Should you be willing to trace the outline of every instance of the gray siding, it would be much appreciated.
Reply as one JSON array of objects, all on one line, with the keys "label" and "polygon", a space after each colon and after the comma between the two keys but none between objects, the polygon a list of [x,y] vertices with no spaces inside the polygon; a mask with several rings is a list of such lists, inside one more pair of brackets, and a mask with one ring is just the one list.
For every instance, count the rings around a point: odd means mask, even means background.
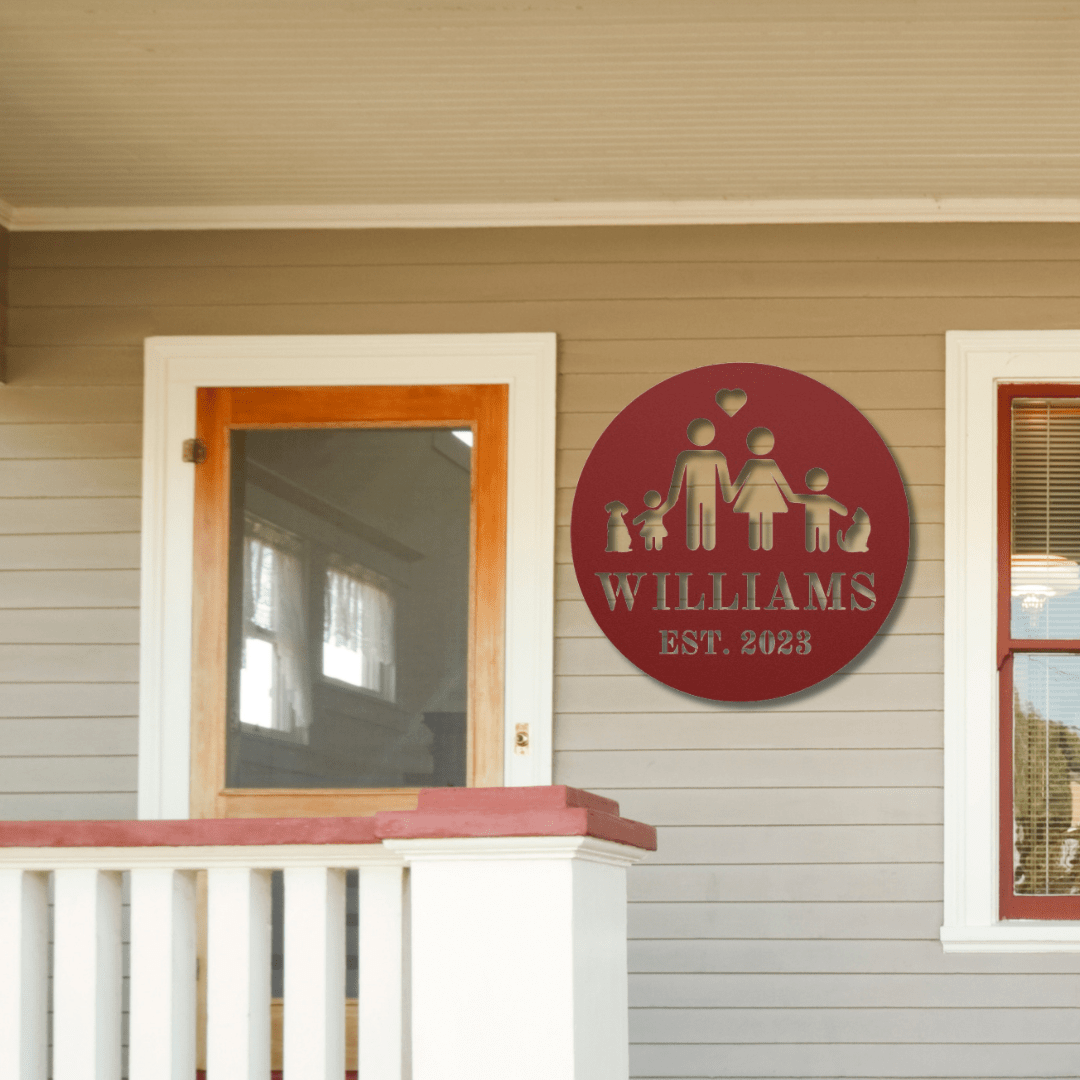
[{"label": "gray siding", "polygon": [[[556,780],[614,795],[627,813],[660,826],[660,851],[631,874],[632,1064],[636,1077],[1080,1077],[1080,959],[1067,956],[944,956],[936,939],[941,918],[944,332],[948,329],[1045,329],[1080,326],[1080,227],[1054,225],[915,225],[322,233],[15,234],[12,239],[9,383],[0,393],[0,816],[123,816],[134,812],[139,382],[142,338],[152,334],[557,331],[560,341],[556,722]],[[685,697],[641,676],[600,636],[583,603],[569,562],[568,523],[574,484],[592,443],[623,404],[670,373],[721,361],[775,362],[820,378],[865,411],[892,447],[909,487],[915,522],[912,565],[899,606],[876,643],[843,674],[795,698],[754,707],[723,706]]]}]

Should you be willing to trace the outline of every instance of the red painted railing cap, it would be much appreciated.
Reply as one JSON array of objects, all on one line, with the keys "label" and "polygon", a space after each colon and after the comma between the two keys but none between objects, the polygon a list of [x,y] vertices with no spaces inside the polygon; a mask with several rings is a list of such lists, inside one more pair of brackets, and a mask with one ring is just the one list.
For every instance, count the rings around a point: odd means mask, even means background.
[{"label": "red painted railing cap", "polygon": [[543,787],[421,790],[417,810],[381,812],[373,817],[204,819],[152,821],[53,821],[0,823],[0,847],[72,848],[89,847],[191,847],[378,844],[383,839],[434,838],[587,836],[648,850],[656,850],[656,833],[653,827],[619,816],[617,802],[574,788],[557,785]]},{"label": "red painted railing cap", "polygon": [[377,844],[374,817],[334,817],[330,818],[255,818],[134,821],[52,821],[0,823],[0,847],[195,847],[353,844]]},{"label": "red painted railing cap", "polygon": [[519,812],[529,810],[556,810],[576,807],[593,810],[615,816],[619,816],[619,805],[616,801],[589,792],[564,785],[472,788],[442,788],[422,789],[419,796],[418,810],[422,812]]},{"label": "red painted railing cap", "polygon": [[376,817],[376,835],[382,839],[443,839],[587,836],[648,850],[656,850],[656,832],[653,827],[621,817],[616,801],[563,785],[541,787],[424,789],[420,793],[417,811],[381,811]]}]

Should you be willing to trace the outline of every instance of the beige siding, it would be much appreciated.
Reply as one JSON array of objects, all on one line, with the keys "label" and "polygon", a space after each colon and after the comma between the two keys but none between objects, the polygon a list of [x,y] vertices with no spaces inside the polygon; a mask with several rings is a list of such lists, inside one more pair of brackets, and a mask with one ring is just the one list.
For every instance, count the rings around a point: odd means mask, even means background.
[{"label": "beige siding", "polygon": [[6,348],[7,326],[8,288],[9,232],[0,224],[0,385],[4,382],[6,375]]},{"label": "beige siding", "polygon": [[[919,225],[393,232],[18,234],[12,237],[9,385],[0,389],[0,786],[0,816],[125,816],[134,806],[141,341],[146,334],[556,331],[560,338],[556,664],[556,779],[614,795],[627,813],[660,826],[660,852],[631,874],[632,1062],[637,1077],[1080,1077],[1080,1014],[1074,1009],[1080,960],[1069,956],[944,956],[937,941],[942,899],[942,706],[944,330],[1080,326],[1080,226]],[[865,411],[890,445],[908,482],[915,528],[910,572],[898,608],[871,649],[815,691],[756,707],[717,705],[680,695],[638,674],[600,635],[581,598],[570,564],[568,525],[574,484],[593,441],[624,404],[668,374],[722,360],[783,364],[821,379]]]}]

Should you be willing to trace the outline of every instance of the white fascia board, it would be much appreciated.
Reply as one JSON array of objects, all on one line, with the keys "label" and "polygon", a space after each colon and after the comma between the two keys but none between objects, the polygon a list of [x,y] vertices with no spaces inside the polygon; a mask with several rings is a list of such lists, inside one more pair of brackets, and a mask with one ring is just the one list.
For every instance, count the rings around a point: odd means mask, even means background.
[{"label": "white fascia board", "polygon": [[[196,390],[200,387],[340,385],[506,384],[509,392],[506,645],[504,783],[508,786],[550,784],[552,767],[556,338],[553,333],[452,335],[167,337],[147,339],[145,349],[139,751],[139,818],[187,818],[189,814],[190,726],[194,466],[181,462],[181,442],[194,436]],[[521,723],[530,725],[530,753],[514,753],[514,728]]]},{"label": "white fascia board", "polygon": [[0,221],[13,231],[135,231],[142,230],[472,228],[495,227],[838,223],[961,222],[1080,222],[1080,198],[914,198],[713,199],[697,200],[387,204],[28,207],[13,207],[0,203]]},{"label": "white fascia board", "polygon": [[997,386],[1002,383],[1057,382],[1080,384],[1080,330],[1063,331],[956,331],[946,334],[946,440],[944,684],[944,923],[940,934],[945,951],[1069,951],[1080,946],[1080,921],[998,920],[998,676],[996,662],[997,591]]}]

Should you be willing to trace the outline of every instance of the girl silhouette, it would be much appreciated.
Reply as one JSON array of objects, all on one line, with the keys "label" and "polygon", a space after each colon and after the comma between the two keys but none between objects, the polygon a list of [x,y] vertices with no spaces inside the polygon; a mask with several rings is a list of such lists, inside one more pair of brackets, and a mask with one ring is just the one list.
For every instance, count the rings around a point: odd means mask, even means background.
[{"label": "girl silhouette", "polygon": [[733,511],[748,514],[748,541],[750,550],[771,550],[773,546],[773,514],[787,512],[787,501],[795,501],[794,494],[774,461],[763,456],[772,452],[775,437],[768,428],[756,427],[747,436],[747,446],[751,453],[758,456],[746,461],[734,484],[737,494]]}]

